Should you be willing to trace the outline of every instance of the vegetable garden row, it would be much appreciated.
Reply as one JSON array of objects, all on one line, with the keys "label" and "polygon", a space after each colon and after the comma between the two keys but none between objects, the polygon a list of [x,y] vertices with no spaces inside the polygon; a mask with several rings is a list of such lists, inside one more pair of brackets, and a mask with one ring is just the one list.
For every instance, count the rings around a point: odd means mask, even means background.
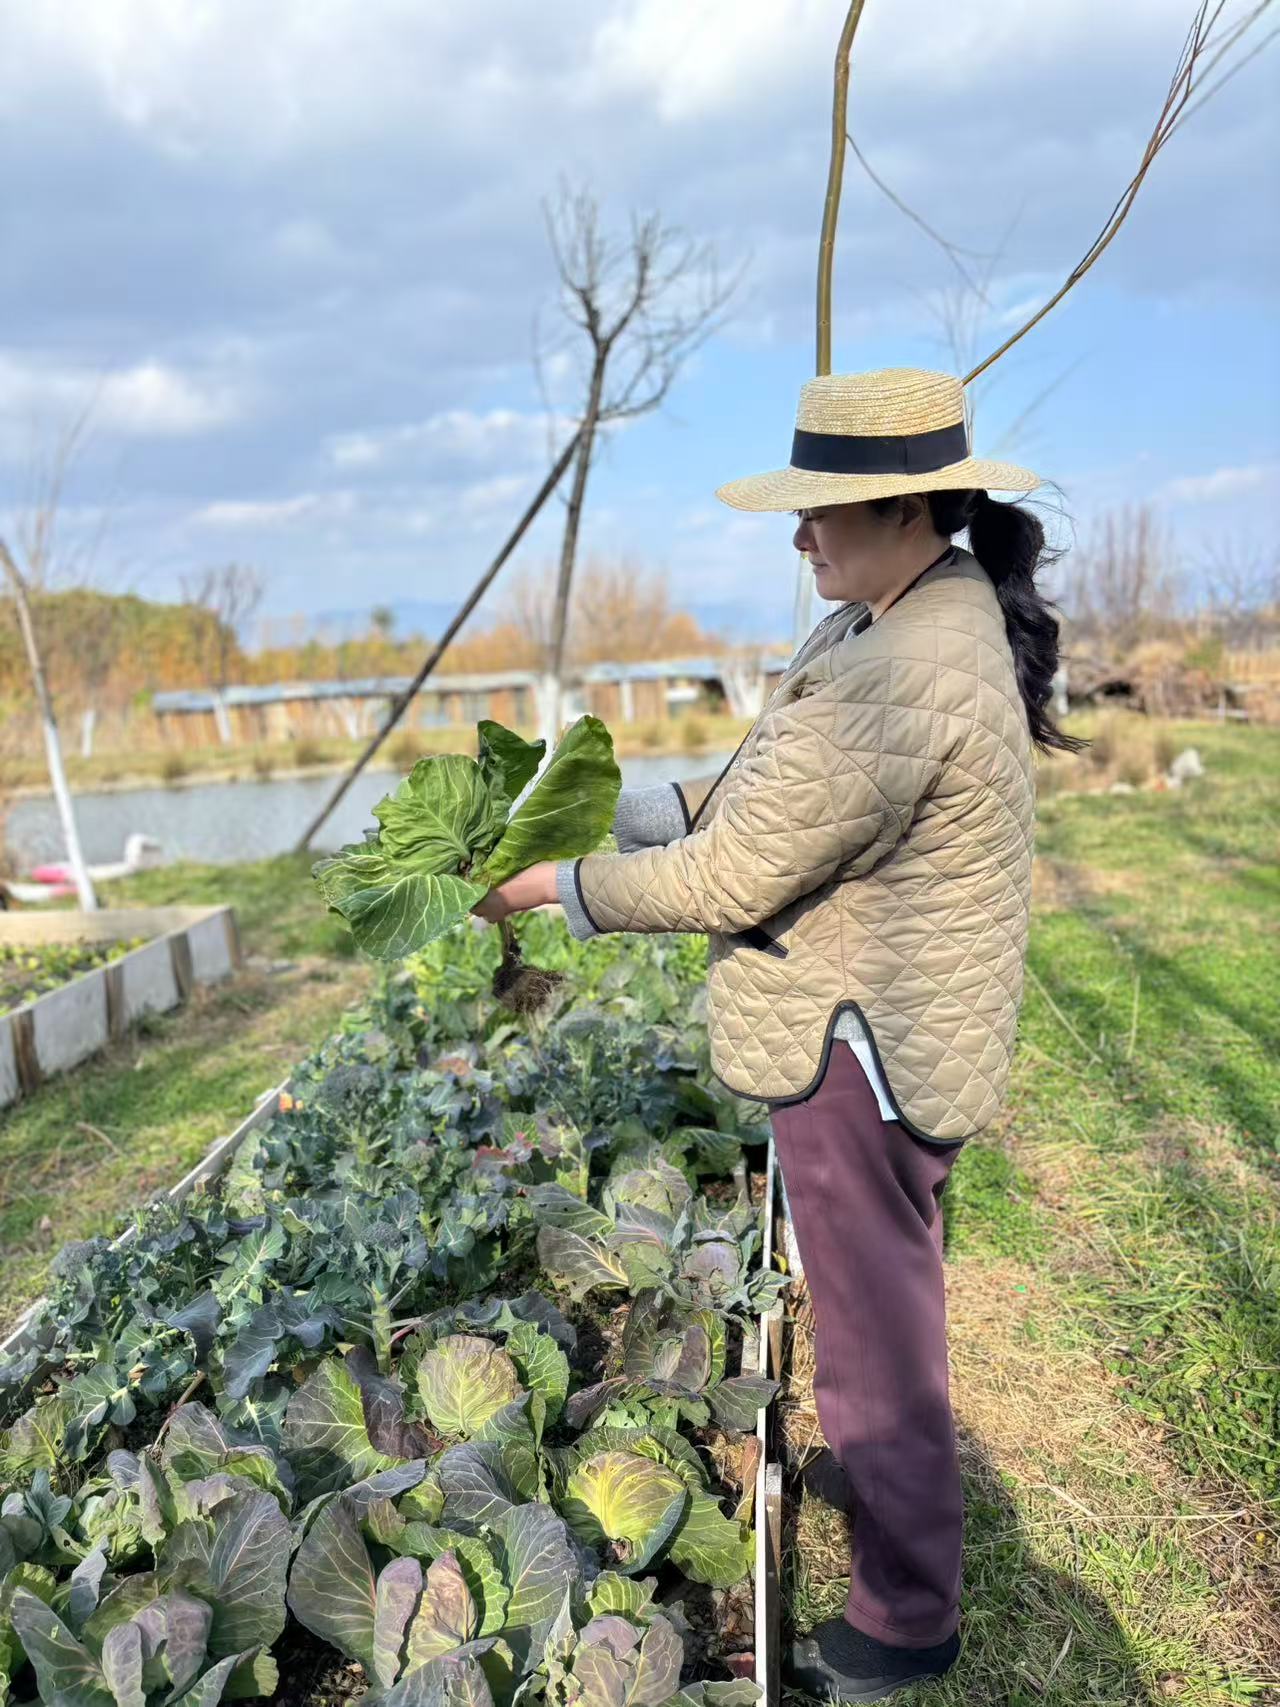
[{"label": "vegetable garden row", "polygon": [[60,987],[86,971],[112,962],[142,945],[142,937],[117,942],[99,943],[74,942],[22,943],[0,942],[0,1015],[34,1000],[42,994]]},{"label": "vegetable garden row", "polygon": [[559,922],[533,915],[520,937],[542,967],[567,974],[539,1019],[515,1021],[491,999],[500,933],[463,927],[383,979],[376,997],[296,1069],[279,1111],[248,1134],[224,1175],[181,1201],[148,1205],[127,1241],[69,1245],[53,1263],[49,1295],[0,1369],[0,1700],[64,1707],[192,1707],[269,1694],[284,1702],[580,1703],[732,1707],[756,1699],[750,1574],[757,1415],[773,1389],[742,1356],[783,1281],[759,1266],[759,1217],[745,1163],[762,1155],[766,1128],[706,1072],[701,945],[691,940],[571,942]]}]

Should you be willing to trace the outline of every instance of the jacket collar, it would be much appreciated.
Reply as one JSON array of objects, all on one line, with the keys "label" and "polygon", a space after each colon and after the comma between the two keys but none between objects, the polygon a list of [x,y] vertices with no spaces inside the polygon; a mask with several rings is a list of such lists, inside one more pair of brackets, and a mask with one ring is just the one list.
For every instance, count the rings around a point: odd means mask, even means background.
[{"label": "jacket collar", "polygon": [[864,601],[852,601],[836,608],[821,619],[787,665],[777,683],[779,690],[807,663],[851,632],[859,632],[870,624],[870,606]]},{"label": "jacket collar", "polygon": [[[848,634],[861,632],[873,624],[869,604],[865,601],[851,601],[837,607],[819,622],[786,667],[779,684],[785,683],[793,673],[820,653],[835,645]],[[947,577],[967,574],[969,564],[976,564],[969,554],[954,545],[936,561],[918,575],[875,621],[883,621],[918,588]]]},{"label": "jacket collar", "polygon": [[961,555],[959,548],[952,544],[936,559],[895,595],[890,604],[875,620],[880,622],[913,591],[920,586],[942,577],[944,573],[955,569]]}]

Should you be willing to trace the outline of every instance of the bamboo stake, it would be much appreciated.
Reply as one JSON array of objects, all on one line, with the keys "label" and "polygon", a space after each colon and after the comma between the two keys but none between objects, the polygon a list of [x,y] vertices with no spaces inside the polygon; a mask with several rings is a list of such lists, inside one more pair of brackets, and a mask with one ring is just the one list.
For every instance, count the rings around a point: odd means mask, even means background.
[{"label": "bamboo stake", "polygon": [[[850,52],[866,0],[852,0],[841,32],[835,59],[831,143],[827,184],[820,235],[816,293],[816,374],[825,375],[831,372],[833,259],[842,187],[846,142]],[[813,580],[804,557],[799,557],[793,615],[793,646],[798,651],[812,627]]]},{"label": "bamboo stake", "polygon": [[295,851],[302,853],[395,726],[516,547],[567,469],[577,449],[581,435],[580,429],[570,439],[549,471],[541,486],[513,530],[409,685],[393,703],[385,721],[296,844]]},{"label": "bamboo stake", "polygon": [[820,240],[817,286],[816,345],[816,374],[825,376],[831,372],[832,285],[834,250],[842,186],[846,145],[850,50],[865,6],[865,0],[852,0],[839,40],[835,63],[831,147],[828,178]]}]

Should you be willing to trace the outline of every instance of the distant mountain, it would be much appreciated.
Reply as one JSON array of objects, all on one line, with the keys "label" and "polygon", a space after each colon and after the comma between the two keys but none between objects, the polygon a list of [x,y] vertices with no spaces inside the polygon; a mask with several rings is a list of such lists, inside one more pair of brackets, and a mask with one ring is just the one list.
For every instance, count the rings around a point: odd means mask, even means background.
[{"label": "distant mountain", "polygon": [[[791,610],[789,602],[768,603],[757,600],[707,602],[691,602],[676,607],[689,611],[707,632],[749,644],[785,639],[790,636]],[[439,636],[459,608],[452,602],[423,600],[399,600],[389,604],[396,618],[395,635],[403,638],[417,633],[432,638]],[[362,637],[369,632],[371,606],[321,611],[313,618],[314,630],[335,641]],[[489,624],[494,617],[482,608],[471,620],[472,629]],[[822,611],[815,609],[815,621]]]}]

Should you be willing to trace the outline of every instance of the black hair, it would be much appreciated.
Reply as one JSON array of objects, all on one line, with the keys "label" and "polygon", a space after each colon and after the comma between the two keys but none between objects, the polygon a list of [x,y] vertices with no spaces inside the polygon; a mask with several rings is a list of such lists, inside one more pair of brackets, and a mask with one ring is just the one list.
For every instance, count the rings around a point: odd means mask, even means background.
[{"label": "black hair", "polygon": [[[1046,713],[1058,665],[1060,625],[1052,607],[1035,585],[1036,572],[1052,558],[1041,522],[1034,513],[1016,504],[994,501],[985,490],[940,490],[923,494],[936,533],[949,539],[967,527],[972,553],[992,581],[1003,612],[1017,680],[1026,711],[1032,740],[1042,751],[1080,752],[1091,743],[1062,731]],[[883,518],[902,513],[909,500],[895,497],[870,501],[872,509]]]}]

